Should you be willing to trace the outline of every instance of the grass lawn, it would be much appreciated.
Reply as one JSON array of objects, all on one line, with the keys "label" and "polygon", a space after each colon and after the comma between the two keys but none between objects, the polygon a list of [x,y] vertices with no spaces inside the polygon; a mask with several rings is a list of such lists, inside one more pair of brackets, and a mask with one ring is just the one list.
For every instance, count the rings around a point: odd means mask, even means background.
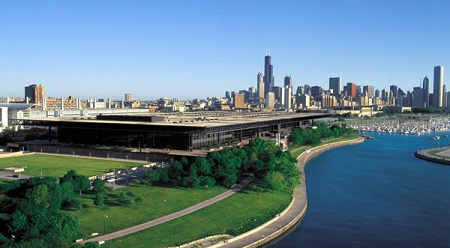
[{"label": "grass lawn", "polygon": [[350,135],[345,135],[341,137],[337,138],[332,138],[324,141],[323,144],[327,144],[336,142],[352,140],[356,139],[360,136],[357,134],[348,134]]},{"label": "grass lawn", "polygon": [[292,153],[291,154],[292,157],[296,158],[306,150],[307,149],[301,149],[297,151]]},{"label": "grass lawn", "polygon": [[[221,187],[214,187],[206,189],[198,189],[176,188],[149,186],[134,186],[113,190],[109,193],[105,194],[106,196],[105,205],[98,207],[93,204],[94,195],[83,195],[82,202],[88,206],[76,211],[67,211],[80,219],[80,228],[84,238],[88,238],[89,234],[95,232],[103,234],[104,224],[106,220],[106,232],[108,233],[132,226],[181,210],[215,196],[227,190]],[[120,205],[117,199],[120,192],[129,193],[128,198],[132,203],[129,207]],[[139,196],[140,200],[136,201]],[[105,220],[105,215],[108,216]]]},{"label": "grass lawn", "polygon": [[0,159],[0,169],[11,167],[27,167],[22,174],[34,176],[39,176],[41,175],[46,176],[61,177],[70,170],[74,169],[79,174],[89,176],[99,175],[115,168],[127,168],[139,165],[141,165],[140,163],[130,162],[125,162],[110,160],[106,160],[82,158],[63,156],[34,154],[32,155],[27,155]]},{"label": "grass lawn", "polygon": [[275,214],[281,212],[290,203],[291,195],[284,192],[262,192],[258,193],[248,190],[238,193],[226,199],[206,208],[180,218],[128,236],[106,242],[102,247],[131,247],[135,248],[144,247],[167,247],[185,243],[196,240],[200,238],[212,235],[224,233],[228,230],[242,227],[238,231],[242,233],[262,224],[275,216]]},{"label": "grass lawn", "polygon": [[12,180],[8,179],[0,178],[0,184],[5,184],[10,182],[14,180]]}]

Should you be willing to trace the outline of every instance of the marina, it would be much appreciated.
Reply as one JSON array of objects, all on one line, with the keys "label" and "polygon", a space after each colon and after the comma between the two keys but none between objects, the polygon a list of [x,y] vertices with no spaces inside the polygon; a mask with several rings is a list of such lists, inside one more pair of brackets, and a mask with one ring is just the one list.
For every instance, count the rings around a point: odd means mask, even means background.
[{"label": "marina", "polygon": [[[435,118],[431,117],[430,118],[415,120],[417,119],[380,119],[382,118],[375,119],[356,121],[348,121],[350,127],[358,130],[362,133],[366,132],[383,133],[407,134],[418,135],[422,135],[422,134],[448,130],[450,126],[449,118],[439,117]],[[436,136],[432,138],[436,140],[441,137]]]}]

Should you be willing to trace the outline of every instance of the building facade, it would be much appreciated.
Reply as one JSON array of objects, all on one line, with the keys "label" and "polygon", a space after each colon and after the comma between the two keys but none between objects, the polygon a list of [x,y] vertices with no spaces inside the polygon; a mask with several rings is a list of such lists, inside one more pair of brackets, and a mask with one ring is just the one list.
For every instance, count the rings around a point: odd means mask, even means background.
[{"label": "building facade", "polygon": [[444,68],[441,66],[438,66],[434,67],[434,75],[433,94],[434,98],[433,99],[433,106],[437,108],[442,107],[443,105],[443,90],[444,72]]}]

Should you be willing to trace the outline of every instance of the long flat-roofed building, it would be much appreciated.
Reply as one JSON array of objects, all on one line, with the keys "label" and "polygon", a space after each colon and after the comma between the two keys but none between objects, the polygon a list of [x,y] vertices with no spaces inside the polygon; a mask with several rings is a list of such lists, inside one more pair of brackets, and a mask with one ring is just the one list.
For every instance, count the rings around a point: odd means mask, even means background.
[{"label": "long flat-roofed building", "polygon": [[238,143],[244,140],[280,132],[289,132],[291,128],[306,125],[309,121],[331,116],[327,113],[269,113],[253,112],[249,113],[229,112],[200,112],[169,114],[125,115],[100,115],[95,118],[44,118],[24,119],[22,124],[33,126],[45,126],[57,128],[58,142],[77,144],[92,145],[125,146],[151,148],[190,149],[206,148],[224,144]]}]

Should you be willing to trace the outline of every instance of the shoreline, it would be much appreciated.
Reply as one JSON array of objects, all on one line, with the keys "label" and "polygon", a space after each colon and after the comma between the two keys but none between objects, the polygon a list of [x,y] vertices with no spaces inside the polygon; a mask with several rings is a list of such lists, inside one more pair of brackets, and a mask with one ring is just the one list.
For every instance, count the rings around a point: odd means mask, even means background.
[{"label": "shoreline", "polygon": [[297,157],[297,165],[303,175],[301,178],[301,183],[298,187],[294,189],[294,193],[290,204],[282,213],[260,226],[247,232],[225,241],[208,247],[248,247],[260,247],[274,241],[288,232],[295,226],[296,226],[306,213],[307,208],[306,177],[304,169],[308,160],[325,151],[343,146],[354,145],[364,142],[364,138],[358,137],[357,139],[326,144],[309,149],[304,152]]},{"label": "shoreline", "polygon": [[429,154],[430,151],[443,150],[449,149],[449,147],[444,147],[442,148],[436,148],[420,150],[414,152],[414,156],[417,158],[427,161],[437,163],[443,165],[450,165],[450,159],[434,155]]}]

